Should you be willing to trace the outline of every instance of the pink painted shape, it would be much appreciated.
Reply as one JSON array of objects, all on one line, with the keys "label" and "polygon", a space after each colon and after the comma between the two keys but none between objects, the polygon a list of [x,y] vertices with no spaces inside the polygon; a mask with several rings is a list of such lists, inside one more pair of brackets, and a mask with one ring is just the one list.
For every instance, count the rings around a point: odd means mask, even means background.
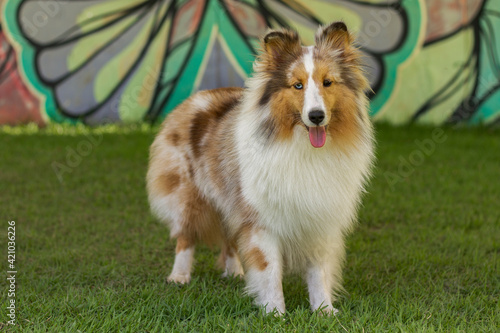
[{"label": "pink painted shape", "polygon": [[15,125],[26,123],[34,122],[41,126],[45,124],[40,112],[40,102],[28,89],[24,83],[18,70],[15,55],[11,45],[10,45],[2,32],[0,32],[0,65],[5,64],[0,74],[0,125],[4,124]]},{"label": "pink painted shape", "polygon": [[206,0],[190,0],[183,5],[178,11],[175,16],[172,26],[172,31],[170,43],[170,46],[174,45],[178,42],[190,37],[194,34],[197,29],[202,17],[203,13],[203,9],[205,5]]},{"label": "pink painted shape", "polygon": [[449,34],[463,26],[467,25],[476,18],[480,8],[484,1],[485,0],[426,0],[427,6],[427,11],[428,19],[427,26],[426,43],[440,38]]},{"label": "pink painted shape", "polygon": [[225,0],[224,3],[235,22],[245,35],[249,36],[258,37],[265,33],[267,29],[266,21],[265,20],[261,13],[249,6],[242,3],[237,2],[230,0]]}]

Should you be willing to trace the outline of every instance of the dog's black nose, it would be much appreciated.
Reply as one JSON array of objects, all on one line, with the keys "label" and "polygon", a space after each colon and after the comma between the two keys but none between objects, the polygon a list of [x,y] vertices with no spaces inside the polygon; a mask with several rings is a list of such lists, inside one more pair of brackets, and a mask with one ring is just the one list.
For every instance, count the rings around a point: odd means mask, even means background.
[{"label": "dog's black nose", "polygon": [[315,124],[318,125],[323,121],[325,117],[325,113],[321,110],[312,110],[309,114],[308,116],[310,121]]}]

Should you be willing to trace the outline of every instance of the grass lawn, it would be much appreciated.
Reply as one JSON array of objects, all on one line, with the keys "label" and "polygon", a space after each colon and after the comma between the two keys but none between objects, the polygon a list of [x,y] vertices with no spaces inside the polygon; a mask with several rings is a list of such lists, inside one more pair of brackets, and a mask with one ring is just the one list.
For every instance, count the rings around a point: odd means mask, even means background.
[{"label": "grass lawn", "polygon": [[[53,125],[41,132],[29,126],[21,129],[0,128],[0,219],[2,227],[0,246],[3,250],[2,277],[7,275],[7,222],[16,221],[16,326],[7,326],[8,285],[6,278],[1,278],[0,331],[95,332],[210,332],[215,331],[226,332],[379,332],[498,332],[500,328],[500,132],[486,129],[445,129],[439,140],[433,142],[433,129],[377,126],[378,160],[375,175],[364,198],[359,225],[348,241],[348,254],[344,274],[346,293],[334,305],[341,310],[339,316],[327,318],[310,313],[305,286],[299,277],[286,277],[284,285],[287,313],[283,318],[266,317],[260,314],[249,297],[243,296],[243,282],[236,279],[220,279],[221,272],[215,266],[217,251],[200,247],[197,251],[193,282],[186,286],[168,285],[165,280],[173,263],[174,242],[168,240],[168,230],[150,215],[145,192],[145,177],[149,147],[156,131],[145,126],[120,128],[111,126],[92,130],[80,127],[72,128]],[[424,150],[415,140],[428,144]]]}]

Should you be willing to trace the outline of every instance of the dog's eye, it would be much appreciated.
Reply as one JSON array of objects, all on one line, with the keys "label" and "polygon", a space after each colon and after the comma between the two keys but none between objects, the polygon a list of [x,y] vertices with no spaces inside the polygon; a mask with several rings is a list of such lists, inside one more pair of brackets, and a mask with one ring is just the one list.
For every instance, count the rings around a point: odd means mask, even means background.
[{"label": "dog's eye", "polygon": [[294,88],[298,90],[302,89],[303,87],[302,83],[296,83],[295,85],[294,83]]},{"label": "dog's eye", "polygon": [[326,87],[330,87],[332,83],[333,82],[327,79],[325,79],[323,83],[323,86]]}]

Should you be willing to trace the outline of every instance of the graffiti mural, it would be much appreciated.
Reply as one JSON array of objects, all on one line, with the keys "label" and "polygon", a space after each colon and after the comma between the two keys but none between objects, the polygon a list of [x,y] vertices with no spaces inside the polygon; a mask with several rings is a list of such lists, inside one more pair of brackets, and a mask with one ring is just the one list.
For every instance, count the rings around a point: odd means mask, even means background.
[{"label": "graffiti mural", "polygon": [[23,81],[16,62],[15,51],[6,39],[0,20],[0,124],[17,124],[29,122],[34,122],[40,125],[44,123],[40,109],[40,101],[28,90]]},{"label": "graffiti mural", "polygon": [[[48,0],[8,0],[2,8],[3,31],[9,40],[0,44],[0,76],[0,92],[4,85],[24,87],[42,118],[52,121],[94,124],[113,122],[157,121],[196,90],[227,86],[242,86],[245,78],[251,73],[252,61],[258,51],[259,37],[270,27],[291,26],[301,34],[304,44],[311,44],[317,25],[342,19],[357,33],[359,46],[365,55],[366,68],[371,82],[371,108],[374,119],[399,124],[412,122],[433,123],[493,123],[500,117],[500,46],[497,41],[500,30],[500,2],[493,0]],[[17,60],[19,68],[17,81],[2,65]],[[10,94],[1,94],[0,102],[11,99]],[[11,110],[12,114],[21,114],[20,110]]]},{"label": "graffiti mural", "polygon": [[[490,0],[426,0],[427,23],[423,41],[416,53],[398,73],[398,91],[393,97],[375,117],[392,123],[416,122],[433,124],[446,123],[463,123],[474,124],[499,122],[500,116],[500,1]],[[410,96],[403,92],[411,92]]]}]

